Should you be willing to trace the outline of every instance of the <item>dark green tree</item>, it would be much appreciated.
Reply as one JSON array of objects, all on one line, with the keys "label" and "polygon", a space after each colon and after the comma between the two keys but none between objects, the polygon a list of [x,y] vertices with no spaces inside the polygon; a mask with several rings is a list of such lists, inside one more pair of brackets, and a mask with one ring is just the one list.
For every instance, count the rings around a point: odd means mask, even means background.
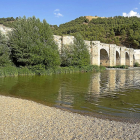
[{"label": "dark green tree", "polygon": [[7,36],[4,36],[0,31],[0,66],[4,66],[12,64],[11,63],[9,55],[10,57],[10,48],[8,46],[8,41],[7,43],[8,38],[5,37]]},{"label": "dark green tree", "polygon": [[13,62],[18,66],[29,66],[42,65],[46,67],[46,68],[51,67],[59,66],[60,64],[60,59],[59,55],[58,48],[54,41],[52,32],[48,23],[44,19],[42,23],[39,19],[34,18],[36,17],[35,16],[28,18],[27,18],[24,16],[23,18],[19,17],[14,23],[14,27],[13,31],[9,35],[9,43],[11,47],[11,54]]},{"label": "dark green tree", "polygon": [[74,51],[73,52],[74,56],[72,60],[72,65],[76,65],[81,66],[89,65],[90,63],[90,56],[89,52],[87,48],[87,46],[84,41],[83,37],[79,34],[76,34],[74,41],[74,43],[73,47]]},{"label": "dark green tree", "polygon": [[77,66],[81,67],[87,65],[91,64],[90,63],[90,56],[89,52],[87,48],[87,46],[84,41],[82,36],[80,34],[76,34],[74,41],[74,44],[68,46],[64,46],[63,50],[62,48],[62,53],[61,57],[62,61],[62,65],[67,66]]}]

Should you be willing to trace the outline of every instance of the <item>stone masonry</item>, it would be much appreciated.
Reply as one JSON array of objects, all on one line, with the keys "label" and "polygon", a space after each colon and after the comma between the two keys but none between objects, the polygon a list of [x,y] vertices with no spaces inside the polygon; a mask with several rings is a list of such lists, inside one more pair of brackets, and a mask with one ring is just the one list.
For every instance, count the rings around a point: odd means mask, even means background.
[{"label": "stone masonry", "polygon": [[[118,46],[115,44],[108,44],[102,43],[99,41],[89,41],[85,40],[85,44],[87,45],[91,59],[91,64],[94,65],[112,66],[121,65],[127,65],[133,68],[134,62],[136,62],[140,63],[140,51],[139,49],[135,50],[132,48],[127,48],[124,46]],[[58,44],[58,48],[61,55],[61,49],[63,46],[64,45],[68,45],[72,44],[74,40],[74,36],[62,36],[54,35],[54,39],[57,44]]]}]

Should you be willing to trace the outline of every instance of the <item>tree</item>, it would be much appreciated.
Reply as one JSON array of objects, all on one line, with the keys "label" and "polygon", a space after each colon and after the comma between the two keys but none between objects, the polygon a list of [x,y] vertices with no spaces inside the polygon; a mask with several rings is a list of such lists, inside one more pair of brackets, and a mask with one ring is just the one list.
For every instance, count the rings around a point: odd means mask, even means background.
[{"label": "tree", "polygon": [[7,39],[0,31],[0,66],[5,66],[11,64],[10,57],[9,58],[10,54],[10,48],[9,48],[7,43]]},{"label": "tree", "polygon": [[115,34],[113,30],[112,31],[111,29],[110,34],[109,36],[111,37],[112,40],[114,38]]},{"label": "tree", "polygon": [[125,39],[126,35],[126,31],[124,29],[121,31],[121,35],[122,41]]},{"label": "tree", "polygon": [[114,38],[114,43],[117,45],[119,45],[119,38],[117,37]]},{"label": "tree", "polygon": [[87,46],[84,41],[82,36],[80,34],[76,34],[74,41],[74,46],[73,44],[74,52],[73,50],[74,56],[72,60],[72,64],[74,65],[77,65],[82,66],[91,64],[90,63],[90,56],[88,51]]},{"label": "tree", "polygon": [[89,52],[87,48],[87,46],[84,41],[82,36],[80,34],[76,34],[74,41],[74,44],[68,46],[64,46],[64,48],[62,50],[61,61],[62,59],[62,65],[67,66],[77,66],[81,67],[82,66],[89,65],[90,63],[90,56]]},{"label": "tree", "polygon": [[39,19],[34,18],[36,17],[34,16],[26,19],[25,15],[23,18],[19,17],[14,23],[14,27],[13,31],[9,35],[9,43],[11,47],[11,54],[13,62],[18,66],[28,66],[41,65],[45,65],[46,68],[60,65],[60,59],[59,55],[58,48],[54,41],[52,32],[48,23],[44,19],[42,23]]}]

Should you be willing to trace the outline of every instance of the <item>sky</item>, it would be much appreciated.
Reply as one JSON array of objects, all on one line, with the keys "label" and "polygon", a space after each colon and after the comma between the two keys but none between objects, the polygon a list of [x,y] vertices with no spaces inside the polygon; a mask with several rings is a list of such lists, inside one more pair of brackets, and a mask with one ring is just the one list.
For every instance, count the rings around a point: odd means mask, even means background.
[{"label": "sky", "polygon": [[15,18],[20,16],[21,17],[26,16],[27,18],[30,17],[34,16],[42,21],[45,18],[47,22],[52,25],[58,25],[68,22],[77,18],[81,16],[95,16],[104,17],[125,16],[129,16],[127,17],[135,16],[140,17],[140,0],[1,0],[0,3],[0,18],[5,17],[13,17]]}]

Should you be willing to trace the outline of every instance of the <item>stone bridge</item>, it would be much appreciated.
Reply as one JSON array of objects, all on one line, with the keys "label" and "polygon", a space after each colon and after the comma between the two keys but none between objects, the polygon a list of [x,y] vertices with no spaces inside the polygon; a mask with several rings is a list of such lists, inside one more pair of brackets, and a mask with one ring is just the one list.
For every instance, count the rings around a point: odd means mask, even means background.
[{"label": "stone bridge", "polygon": [[[96,65],[101,66],[99,65],[106,66],[110,66],[123,65],[127,65],[131,67],[133,67],[134,63],[136,62],[140,63],[140,50],[135,50],[132,48],[128,48],[120,46],[118,46],[114,44],[108,44],[102,43],[99,41],[86,41],[85,39],[85,43],[88,47],[89,53],[90,53],[91,63],[92,65]],[[54,39],[55,41],[58,45],[59,51],[61,55],[61,49],[63,46],[64,45],[68,45],[73,44],[74,38],[74,36],[60,36],[54,35]]]}]

